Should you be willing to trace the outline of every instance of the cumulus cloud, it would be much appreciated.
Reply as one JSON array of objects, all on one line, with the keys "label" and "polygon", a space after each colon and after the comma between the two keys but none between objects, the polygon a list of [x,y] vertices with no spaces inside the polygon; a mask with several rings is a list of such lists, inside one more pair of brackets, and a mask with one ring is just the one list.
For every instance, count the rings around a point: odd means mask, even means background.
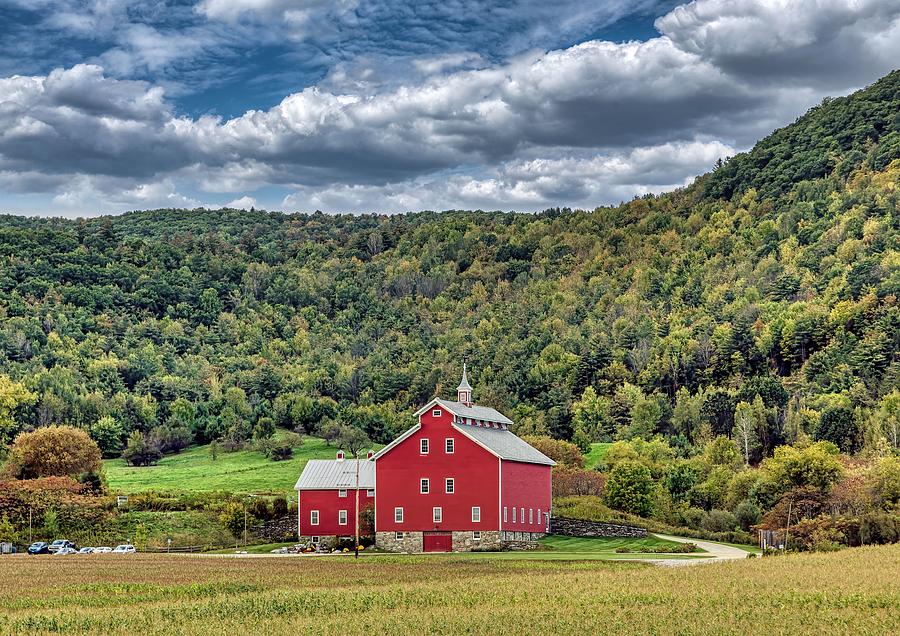
[{"label": "cumulus cloud", "polygon": [[[0,187],[17,193],[52,188],[60,205],[74,206],[104,197],[121,202],[197,205],[196,197],[179,194],[177,183],[192,183],[192,189],[237,194],[234,205],[268,203],[250,194],[267,185],[292,191],[281,203],[287,208],[402,211],[421,208],[476,207],[534,209],[551,205],[594,205],[677,186],[709,168],[717,158],[736,152],[821,99],[823,85],[842,93],[879,77],[895,63],[900,32],[900,0],[817,0],[817,10],[801,10],[786,0],[696,0],[656,20],[661,35],[644,42],[615,43],[593,40],[546,52],[529,52],[494,63],[472,50],[409,58],[407,81],[370,81],[377,65],[338,66],[323,82],[288,95],[270,109],[248,111],[233,118],[179,116],[158,84],[112,77],[98,64],[80,64],[46,74],[0,78]],[[325,5],[284,0],[205,1],[196,10],[220,21],[285,20],[288,13]],[[147,31],[147,51],[159,50],[157,64],[169,64],[168,42]],[[332,10],[363,10],[350,1],[328,5]]]}]

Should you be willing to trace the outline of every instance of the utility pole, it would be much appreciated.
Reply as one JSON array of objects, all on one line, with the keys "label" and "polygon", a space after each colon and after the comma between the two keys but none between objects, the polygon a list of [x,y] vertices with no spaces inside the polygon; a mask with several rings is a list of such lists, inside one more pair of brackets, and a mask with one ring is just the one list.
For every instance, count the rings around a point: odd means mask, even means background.
[{"label": "utility pole", "polygon": [[354,545],[355,559],[358,559],[359,553],[359,470],[360,472],[359,463],[360,462],[359,455],[360,450],[357,450],[355,460],[356,460],[355,473],[355,512],[354,516],[355,526],[355,538]]},{"label": "utility pole", "polygon": [[29,506],[29,546],[32,542],[33,544],[32,529],[32,508],[33,507]]}]

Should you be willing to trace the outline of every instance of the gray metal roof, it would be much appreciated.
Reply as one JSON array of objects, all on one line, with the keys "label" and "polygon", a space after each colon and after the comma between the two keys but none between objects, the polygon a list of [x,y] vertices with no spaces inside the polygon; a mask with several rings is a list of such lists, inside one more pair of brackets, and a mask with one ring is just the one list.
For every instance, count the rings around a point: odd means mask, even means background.
[{"label": "gray metal roof", "polygon": [[462,424],[455,424],[454,428],[483,446],[504,460],[548,465],[552,466],[556,463],[551,459],[505,428],[495,428]]},{"label": "gray metal roof", "polygon": [[431,402],[439,404],[459,417],[478,420],[487,421],[510,425],[514,422],[493,408],[476,405],[468,406],[462,403],[437,398]]},{"label": "gray metal roof", "polygon": [[352,459],[336,460],[320,460],[314,459],[307,462],[295,486],[295,490],[355,489],[356,479],[356,466],[355,462],[359,461],[359,482],[360,488],[371,489],[375,488],[375,465],[373,461]]}]

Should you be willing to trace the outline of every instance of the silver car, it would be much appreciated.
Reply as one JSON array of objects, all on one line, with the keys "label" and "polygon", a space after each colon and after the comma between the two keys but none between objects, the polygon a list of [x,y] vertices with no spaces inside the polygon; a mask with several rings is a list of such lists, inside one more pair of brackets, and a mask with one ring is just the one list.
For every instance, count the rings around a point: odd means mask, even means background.
[{"label": "silver car", "polygon": [[113,551],[112,549],[112,553],[119,554],[132,554],[136,552],[136,550],[133,545],[127,544],[118,545]]},{"label": "silver car", "polygon": [[114,550],[110,547],[106,546],[101,546],[99,547],[93,548],[93,553],[98,554],[103,554],[110,553]]},{"label": "silver car", "polygon": [[68,555],[76,554],[79,552],[73,548],[69,547],[65,547],[58,550],[55,554],[55,556]]},{"label": "silver car", "polygon": [[91,547],[83,547],[76,552],[79,554],[92,554],[95,550],[95,548]]}]

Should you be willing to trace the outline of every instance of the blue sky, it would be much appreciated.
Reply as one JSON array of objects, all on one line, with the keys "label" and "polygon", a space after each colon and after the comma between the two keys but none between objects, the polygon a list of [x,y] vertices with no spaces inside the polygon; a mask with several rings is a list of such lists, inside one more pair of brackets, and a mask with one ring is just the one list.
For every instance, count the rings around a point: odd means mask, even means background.
[{"label": "blue sky", "polygon": [[383,212],[459,208],[535,210],[557,205],[589,208],[683,185],[723,156],[736,153],[829,95],[848,93],[891,71],[900,57],[900,0],[699,0],[689,3],[648,0],[500,0],[418,0],[0,0],[4,48],[0,55],[0,212],[76,216],[158,207],[233,206],[328,212]]}]

